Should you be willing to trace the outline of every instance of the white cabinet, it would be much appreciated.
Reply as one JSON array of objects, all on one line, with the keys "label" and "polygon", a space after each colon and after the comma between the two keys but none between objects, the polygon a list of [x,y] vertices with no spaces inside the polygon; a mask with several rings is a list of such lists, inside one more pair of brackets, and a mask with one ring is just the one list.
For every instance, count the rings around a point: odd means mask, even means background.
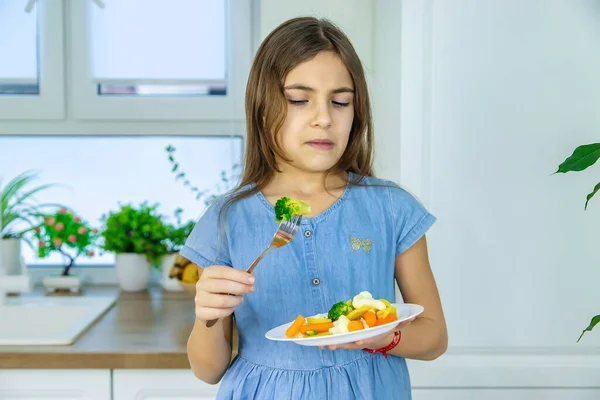
[{"label": "white cabinet", "polygon": [[133,399],[140,400],[215,400],[219,385],[209,385],[196,378],[190,370],[162,370],[129,369],[125,370],[113,370],[113,400],[129,400]]},{"label": "white cabinet", "polygon": [[474,388],[466,389],[413,389],[413,400],[503,400],[507,399],[516,400],[560,400],[565,399],[576,400],[596,400],[600,398],[600,388],[545,388],[531,389],[527,388],[519,389],[502,389],[498,388],[488,389],[478,389]]},{"label": "white cabinet", "polygon": [[0,400],[89,400],[111,400],[111,383],[110,370],[74,370],[55,369],[51,370],[0,370]]}]

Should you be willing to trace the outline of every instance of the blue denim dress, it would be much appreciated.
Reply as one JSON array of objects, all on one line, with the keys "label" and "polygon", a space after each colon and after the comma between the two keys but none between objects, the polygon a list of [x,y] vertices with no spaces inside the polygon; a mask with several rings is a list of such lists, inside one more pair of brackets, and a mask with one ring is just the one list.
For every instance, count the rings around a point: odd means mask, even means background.
[{"label": "blue denim dress", "polygon": [[[308,316],[328,311],[335,302],[345,301],[362,291],[370,291],[375,298],[395,299],[394,259],[422,237],[436,220],[412,195],[391,182],[367,177],[360,186],[348,185],[343,194],[329,209],[312,218],[304,218],[297,235],[290,244],[267,255],[255,269],[255,289],[235,311],[235,319],[239,337],[239,353],[221,381],[217,399],[344,399],[411,399],[411,386],[405,358],[390,355],[387,359],[380,354],[372,354],[359,350],[331,350],[267,340],[264,334],[271,329],[294,319],[299,314]],[[225,265],[244,270],[249,266],[257,255],[269,245],[277,228],[274,210],[263,194],[259,193],[234,204],[227,216],[224,234],[218,235],[218,203],[208,209],[199,220],[180,253],[199,266]]]}]

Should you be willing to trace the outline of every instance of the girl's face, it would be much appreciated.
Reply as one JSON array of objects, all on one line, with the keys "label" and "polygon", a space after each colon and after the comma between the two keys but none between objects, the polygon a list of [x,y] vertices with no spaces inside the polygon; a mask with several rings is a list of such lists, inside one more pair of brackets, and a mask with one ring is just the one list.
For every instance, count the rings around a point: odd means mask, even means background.
[{"label": "girl's face", "polygon": [[[287,116],[277,138],[287,158],[292,161],[288,164],[293,168],[307,172],[324,172],[332,168],[342,156],[347,146],[354,116],[354,88],[351,76],[341,59],[333,52],[327,51],[320,53],[311,60],[298,65],[288,73],[284,85],[284,92],[287,102]],[[282,161],[278,160],[280,168],[285,169]]]}]

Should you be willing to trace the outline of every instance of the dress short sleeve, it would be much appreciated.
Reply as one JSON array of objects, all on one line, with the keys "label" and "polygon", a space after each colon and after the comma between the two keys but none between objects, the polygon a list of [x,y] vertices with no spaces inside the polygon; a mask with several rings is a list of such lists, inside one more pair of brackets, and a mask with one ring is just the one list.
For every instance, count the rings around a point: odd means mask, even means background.
[{"label": "dress short sleeve", "polygon": [[396,255],[402,254],[423,236],[435,222],[436,218],[410,193],[398,186],[394,184],[393,187],[388,188],[390,197],[392,214],[394,220],[396,239]]},{"label": "dress short sleeve", "polygon": [[210,205],[196,223],[180,252],[182,256],[188,259],[193,263],[202,267],[207,267],[211,265],[220,265],[231,266],[227,236],[225,225],[220,226],[219,218],[220,202],[214,202],[211,206]]}]

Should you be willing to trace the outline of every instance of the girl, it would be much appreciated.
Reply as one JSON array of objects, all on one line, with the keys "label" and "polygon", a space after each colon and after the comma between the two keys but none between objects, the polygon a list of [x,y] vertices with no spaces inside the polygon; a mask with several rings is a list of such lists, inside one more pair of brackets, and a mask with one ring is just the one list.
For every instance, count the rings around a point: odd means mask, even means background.
[{"label": "girl", "polygon": [[[372,169],[373,135],[369,97],[362,65],[348,38],[333,23],[313,18],[295,18],[280,25],[261,43],[251,70],[246,92],[247,142],[243,175],[238,188],[213,204],[199,220],[180,254],[202,268],[196,287],[196,322],[188,341],[188,356],[195,375],[207,383],[221,382],[217,399],[411,399],[410,381],[405,358],[432,360],[446,352],[447,332],[439,296],[428,260],[425,233],[436,220],[410,195],[393,183],[375,178]],[[398,284],[405,302],[421,304],[426,311],[410,323],[401,323],[394,332],[360,342],[324,348],[310,347],[267,340],[264,335],[269,329],[302,316],[326,312],[334,302],[344,301],[362,291],[370,291],[375,298],[395,299],[395,280]],[[270,242],[277,227],[273,204],[283,195],[304,200],[313,208],[303,219],[294,241],[266,256],[251,275],[244,271]],[[239,337],[239,353],[230,366],[233,314]],[[206,328],[206,321],[220,318],[215,326]],[[387,353],[364,351],[387,348]]]}]

